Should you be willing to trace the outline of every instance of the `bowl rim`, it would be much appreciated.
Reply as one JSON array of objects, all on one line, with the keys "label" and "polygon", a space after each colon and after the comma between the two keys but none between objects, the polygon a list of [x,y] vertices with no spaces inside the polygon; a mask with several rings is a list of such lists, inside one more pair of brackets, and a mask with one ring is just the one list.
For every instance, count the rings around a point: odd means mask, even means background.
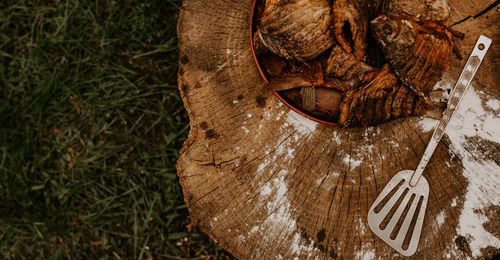
[{"label": "bowl rim", "polygon": [[[257,0],[253,0],[250,17],[249,26],[249,38],[251,50],[253,58],[258,70],[261,77],[265,82],[264,86],[269,83],[269,81],[261,68],[257,57],[254,48],[253,39],[254,33],[254,13],[256,8]],[[304,117],[311,120],[325,125],[334,126],[338,126],[338,124],[330,121],[323,120],[308,114],[299,109],[288,102],[276,91],[272,91],[275,97],[276,97],[283,103],[292,110]]]}]

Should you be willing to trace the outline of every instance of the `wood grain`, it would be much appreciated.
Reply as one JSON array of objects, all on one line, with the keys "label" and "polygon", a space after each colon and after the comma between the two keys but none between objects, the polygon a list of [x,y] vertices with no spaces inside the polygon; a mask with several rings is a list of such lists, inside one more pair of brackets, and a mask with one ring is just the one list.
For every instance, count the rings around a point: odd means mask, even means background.
[{"label": "wood grain", "polygon": [[[179,178],[192,219],[221,246],[240,259],[313,258],[326,259],[379,258],[400,258],[398,254],[374,235],[368,228],[366,217],[368,209],[384,186],[395,173],[403,169],[415,169],[433,132],[431,127],[436,121],[413,117],[398,120],[374,127],[362,128],[341,128],[322,125],[310,121],[291,111],[272,95],[270,91],[265,90],[251,54],[248,29],[252,0],[239,1],[221,0],[206,1],[184,0],[178,24],[179,48],[179,88],[190,118],[191,130],[182,150],[177,166]],[[467,143],[458,143],[453,135],[445,136],[439,145],[424,174],[429,183],[431,191],[420,244],[414,259],[462,258],[467,257],[488,259],[500,253],[500,244],[491,244],[500,238],[499,219],[500,194],[493,187],[500,188],[500,131],[487,132],[487,124],[478,124],[478,133],[488,132],[491,136],[466,136]],[[493,39],[493,44],[472,85],[473,91],[468,94],[479,99],[486,119],[498,120],[500,110],[494,110],[494,103],[500,99],[499,77],[500,61],[500,7],[495,7],[486,13],[452,26],[467,35],[458,45],[464,57],[468,55],[479,35],[484,34]],[[452,8],[452,21],[459,21],[463,17],[483,10],[491,1],[458,1],[449,1]],[[445,74],[443,82],[455,82],[464,63],[452,58],[452,68]],[[468,218],[477,229],[463,227]],[[485,239],[477,230],[487,235]]]}]

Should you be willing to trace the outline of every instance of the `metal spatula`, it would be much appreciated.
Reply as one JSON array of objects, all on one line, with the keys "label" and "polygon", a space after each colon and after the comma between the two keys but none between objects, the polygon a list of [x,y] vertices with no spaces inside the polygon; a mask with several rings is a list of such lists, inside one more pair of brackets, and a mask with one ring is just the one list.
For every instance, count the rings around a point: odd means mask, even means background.
[{"label": "metal spatula", "polygon": [[444,133],[446,127],[455,111],[481,63],[492,41],[491,39],[481,35],[466,63],[450,97],[448,105],[438,126],[435,130],[416,171],[408,170],[404,170],[397,173],[388,183],[377,198],[369,210],[368,215],[368,223],[371,230],[386,243],[401,254],[407,256],[413,255],[416,251],[420,237],[427,203],[429,194],[429,186],[427,180],[421,176],[433,153]]}]

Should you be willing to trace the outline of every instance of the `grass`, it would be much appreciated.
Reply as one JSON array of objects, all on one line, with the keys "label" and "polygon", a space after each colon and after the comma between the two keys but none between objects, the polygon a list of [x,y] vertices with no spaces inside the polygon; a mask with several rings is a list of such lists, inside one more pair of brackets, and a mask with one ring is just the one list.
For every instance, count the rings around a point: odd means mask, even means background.
[{"label": "grass", "polygon": [[0,8],[0,259],[64,259],[68,258],[87,259],[146,259],[226,258],[230,256],[194,227],[191,231],[190,221],[177,178],[175,164],[181,147],[189,129],[188,120],[176,86],[177,58],[176,23],[180,1],[168,0],[124,0],[120,1],[102,0],[1,0]]}]

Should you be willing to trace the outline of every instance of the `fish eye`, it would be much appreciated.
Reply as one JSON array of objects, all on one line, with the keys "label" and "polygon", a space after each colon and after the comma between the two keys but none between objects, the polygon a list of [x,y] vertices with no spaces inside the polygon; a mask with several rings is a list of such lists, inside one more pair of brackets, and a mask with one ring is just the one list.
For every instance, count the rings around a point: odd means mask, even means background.
[{"label": "fish eye", "polygon": [[392,27],[388,24],[384,24],[384,27],[383,25],[382,29],[385,34],[391,34],[393,32]]}]

